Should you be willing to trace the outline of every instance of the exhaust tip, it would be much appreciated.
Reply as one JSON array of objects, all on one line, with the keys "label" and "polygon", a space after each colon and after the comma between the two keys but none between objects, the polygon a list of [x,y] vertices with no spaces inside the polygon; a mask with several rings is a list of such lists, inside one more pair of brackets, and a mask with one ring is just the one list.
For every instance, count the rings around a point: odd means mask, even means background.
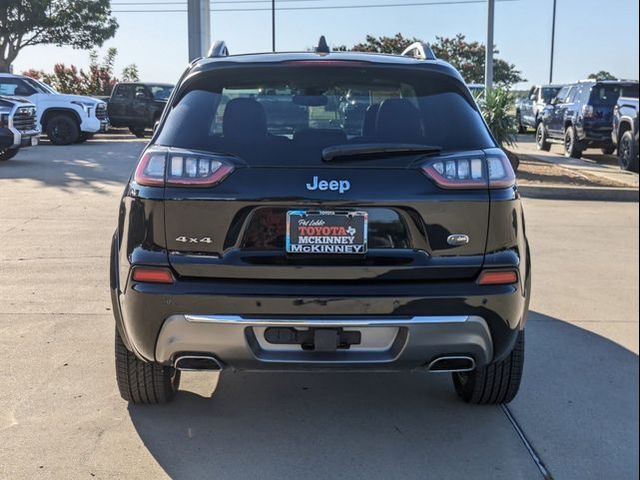
[{"label": "exhaust tip", "polygon": [[206,355],[184,355],[176,358],[174,362],[174,369],[182,371],[220,371],[223,369],[221,364],[215,357]]},{"label": "exhaust tip", "polygon": [[470,356],[442,356],[436,358],[429,363],[428,368],[430,372],[448,373],[455,372],[464,372],[473,370],[477,367],[474,358]]}]

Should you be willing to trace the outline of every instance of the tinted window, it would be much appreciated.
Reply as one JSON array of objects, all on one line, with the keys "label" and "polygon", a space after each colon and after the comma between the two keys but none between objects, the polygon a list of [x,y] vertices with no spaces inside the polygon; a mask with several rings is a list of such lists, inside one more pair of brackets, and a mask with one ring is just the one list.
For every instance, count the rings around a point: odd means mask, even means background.
[{"label": "tinted window", "polygon": [[116,97],[123,98],[127,98],[132,96],[133,90],[133,86],[131,85],[117,85],[116,87],[114,96]]},{"label": "tinted window", "polygon": [[29,96],[37,92],[36,90],[27,83],[21,78],[0,78],[0,95],[17,96]]},{"label": "tinted window", "polygon": [[409,143],[438,146],[445,151],[473,150],[492,147],[494,143],[463,84],[445,75],[411,69],[323,67],[305,67],[243,68],[225,69],[197,77],[177,104],[170,112],[157,140],[158,144],[208,151],[234,154],[253,164],[307,164],[321,161],[322,149],[329,146],[356,143]]},{"label": "tinted window", "polygon": [[608,84],[596,84],[592,89],[589,103],[596,105],[604,105],[611,106],[615,105],[620,96],[633,96],[638,97],[638,84],[632,85]]},{"label": "tinted window", "polygon": [[571,86],[566,86],[561,88],[557,95],[557,103],[565,103],[568,97],[571,90]]},{"label": "tinted window", "polygon": [[154,99],[158,100],[162,100],[166,101],[169,97],[173,89],[173,86],[157,85],[150,85],[149,88]]},{"label": "tinted window", "polygon": [[545,103],[549,103],[558,93],[560,91],[560,87],[543,87],[542,90],[542,97]]}]

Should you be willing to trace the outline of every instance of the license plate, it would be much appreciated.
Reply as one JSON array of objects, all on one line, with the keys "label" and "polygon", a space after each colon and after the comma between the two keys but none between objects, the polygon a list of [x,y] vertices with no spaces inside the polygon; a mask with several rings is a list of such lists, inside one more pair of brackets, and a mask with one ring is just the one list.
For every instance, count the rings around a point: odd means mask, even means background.
[{"label": "license plate", "polygon": [[344,212],[291,210],[287,212],[286,247],[286,252],[294,254],[300,253],[305,254],[336,254],[359,255],[366,253],[367,249],[367,231],[368,213],[361,211]]},{"label": "license plate", "polygon": [[31,138],[31,146],[37,146],[39,142],[39,138],[36,136]]}]

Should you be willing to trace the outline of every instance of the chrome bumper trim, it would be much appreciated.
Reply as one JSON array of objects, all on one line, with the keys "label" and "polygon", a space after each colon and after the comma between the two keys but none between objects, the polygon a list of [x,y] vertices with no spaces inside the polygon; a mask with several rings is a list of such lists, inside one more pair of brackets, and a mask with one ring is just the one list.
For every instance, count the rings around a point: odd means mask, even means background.
[{"label": "chrome bumper trim", "polygon": [[288,318],[249,318],[233,315],[203,315],[185,314],[186,322],[197,323],[229,324],[233,325],[258,326],[272,325],[298,327],[358,327],[381,326],[406,326],[426,324],[464,323],[469,320],[470,316],[425,316],[381,318],[356,318],[344,317],[340,318],[330,317]]}]

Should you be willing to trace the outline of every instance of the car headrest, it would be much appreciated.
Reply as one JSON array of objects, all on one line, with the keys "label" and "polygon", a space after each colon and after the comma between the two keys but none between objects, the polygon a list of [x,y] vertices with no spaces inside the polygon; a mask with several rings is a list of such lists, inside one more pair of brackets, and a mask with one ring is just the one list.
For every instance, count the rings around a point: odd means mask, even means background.
[{"label": "car headrest", "polygon": [[379,138],[386,141],[401,142],[411,142],[422,136],[423,130],[422,123],[418,109],[408,100],[399,98],[393,98],[385,100],[381,103],[377,113],[376,128]]},{"label": "car headrest", "polygon": [[229,101],[226,105],[223,117],[223,134],[225,138],[233,140],[248,139],[253,139],[267,136],[267,129],[266,114],[264,108],[259,102],[254,99],[248,98],[237,98]]},{"label": "car headrest", "polygon": [[379,108],[381,104],[373,104],[368,106],[365,112],[362,130],[362,136],[374,136],[376,131],[376,121]]}]

